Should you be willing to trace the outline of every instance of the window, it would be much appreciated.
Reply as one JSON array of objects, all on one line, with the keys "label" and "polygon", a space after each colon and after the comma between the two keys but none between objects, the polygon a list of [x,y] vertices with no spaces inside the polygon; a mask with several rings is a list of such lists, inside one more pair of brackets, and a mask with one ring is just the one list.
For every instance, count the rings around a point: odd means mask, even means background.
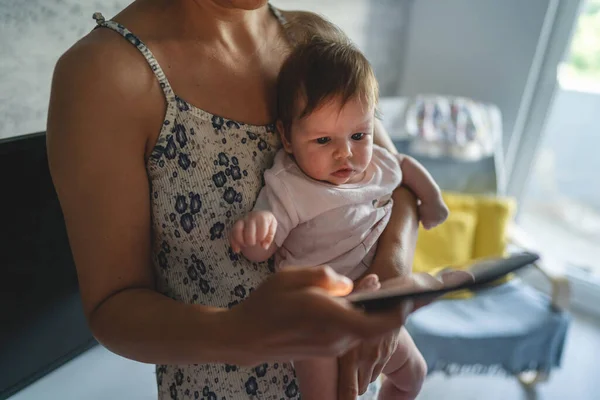
[{"label": "window", "polygon": [[577,23],[577,27],[573,37],[569,54],[567,58],[560,67],[558,77],[561,86],[576,90],[600,92],[600,0],[588,0],[584,5],[581,14]]},{"label": "window", "polygon": [[600,37],[600,0],[587,0],[583,5],[567,57],[560,66],[557,74],[558,86],[528,186],[523,198],[519,223],[543,246],[548,249],[548,254],[565,265],[586,271],[600,278]]}]

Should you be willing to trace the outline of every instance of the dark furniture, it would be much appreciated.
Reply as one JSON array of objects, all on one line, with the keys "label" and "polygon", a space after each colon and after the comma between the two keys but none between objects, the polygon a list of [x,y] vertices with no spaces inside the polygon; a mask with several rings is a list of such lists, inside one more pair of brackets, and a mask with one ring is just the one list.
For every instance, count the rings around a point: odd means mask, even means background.
[{"label": "dark furniture", "polygon": [[76,273],[68,241],[61,209],[49,174],[44,132],[8,139],[0,140],[0,351],[0,399],[5,399],[82,352],[96,344],[86,324],[78,291]]}]

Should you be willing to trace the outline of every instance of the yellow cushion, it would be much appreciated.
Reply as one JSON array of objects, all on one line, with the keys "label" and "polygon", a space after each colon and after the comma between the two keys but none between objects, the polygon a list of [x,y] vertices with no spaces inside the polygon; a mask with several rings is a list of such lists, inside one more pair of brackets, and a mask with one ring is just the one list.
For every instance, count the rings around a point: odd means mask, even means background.
[{"label": "yellow cushion", "polygon": [[475,213],[477,216],[477,223],[475,231],[472,258],[476,259],[488,257],[497,257],[505,255],[507,240],[507,229],[516,209],[516,203],[513,198],[492,196],[482,196],[468,195],[450,192],[444,192],[443,197],[451,212],[458,211]]},{"label": "yellow cushion", "polygon": [[413,269],[416,272],[430,272],[435,268],[463,264],[471,260],[472,258],[476,224],[476,214],[471,212],[451,211],[447,220],[441,225],[429,231],[420,228],[414,260]]},{"label": "yellow cushion", "polygon": [[473,253],[473,258],[492,257],[499,257],[505,255],[507,244],[507,231],[509,224],[513,217],[516,209],[516,203],[514,199],[510,198],[488,197],[482,197],[478,199],[478,222],[476,230]]},{"label": "yellow cushion", "polygon": [[[433,274],[448,266],[459,268],[468,266],[473,260],[495,256],[501,256],[505,254],[507,228],[516,208],[514,199],[506,198],[468,195],[449,192],[444,192],[443,197],[450,211],[449,219],[443,224],[430,231],[420,230],[415,255],[413,271],[418,272],[427,272]],[[447,297],[458,298],[470,297],[471,293],[467,291],[462,291]],[[511,278],[506,277],[495,283],[502,283]]]},{"label": "yellow cushion", "polygon": [[472,212],[476,213],[477,211],[479,196],[469,195],[453,192],[443,192],[442,195],[443,198],[450,211],[461,211]]},{"label": "yellow cushion", "polygon": [[[434,275],[441,271],[444,267],[464,265],[472,259],[473,247],[477,217],[476,212],[452,211],[446,221],[441,225],[429,231],[420,228],[414,260],[413,267],[413,271],[418,272],[426,272]],[[472,294],[467,291],[461,291],[445,297],[458,298],[469,298]]]}]

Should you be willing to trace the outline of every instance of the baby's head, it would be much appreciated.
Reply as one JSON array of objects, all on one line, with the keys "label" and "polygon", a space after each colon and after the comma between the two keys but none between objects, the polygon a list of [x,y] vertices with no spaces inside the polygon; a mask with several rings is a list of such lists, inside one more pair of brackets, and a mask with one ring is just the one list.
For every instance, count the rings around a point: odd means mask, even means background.
[{"label": "baby's head", "polygon": [[277,126],[281,136],[285,151],[292,155],[303,172],[314,179],[331,183],[336,185],[360,181],[372,158],[373,130],[378,94],[378,85],[371,66],[363,54],[348,41],[315,38],[296,47],[284,64],[280,73],[277,86],[278,106],[278,118]]}]

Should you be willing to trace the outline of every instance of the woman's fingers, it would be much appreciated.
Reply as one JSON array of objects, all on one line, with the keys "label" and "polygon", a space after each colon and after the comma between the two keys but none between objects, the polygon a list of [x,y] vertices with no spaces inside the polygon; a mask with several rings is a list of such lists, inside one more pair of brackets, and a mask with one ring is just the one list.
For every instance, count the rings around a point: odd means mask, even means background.
[{"label": "woman's fingers", "polygon": [[[363,344],[358,347],[364,351],[359,353],[360,357],[357,377],[359,394],[364,394],[372,380],[373,373],[378,361],[380,354],[371,351],[375,348],[371,346],[367,347],[366,344]],[[371,352],[365,352],[366,349],[370,349]]]},{"label": "woman's fingers", "polygon": [[380,363],[376,365],[372,372],[370,382],[368,383],[371,383],[375,381],[381,374],[386,364]]},{"label": "woman's fingers", "polygon": [[[394,309],[385,312],[369,314],[352,306],[343,296],[351,292],[353,285],[352,281],[327,267],[287,268],[275,274],[262,284],[238,306],[233,308],[233,318],[240,328],[248,329],[248,337],[263,346],[268,357],[286,357],[290,359],[298,359],[317,356],[338,356],[355,347],[361,340],[377,338],[401,327],[412,308],[411,302],[406,302]],[[264,322],[250,329],[249,317],[261,313]],[[358,383],[350,385],[358,390]]]},{"label": "woman's fingers", "polygon": [[[407,292],[418,292],[423,291],[436,290],[444,288],[444,284],[441,279],[438,278],[426,273],[416,273],[414,274],[408,275],[388,280],[382,283],[382,288],[390,288],[392,287],[405,290]],[[426,298],[422,297],[415,301],[414,309],[417,309],[433,301],[438,296],[436,296]]]},{"label": "woman's fingers", "polygon": [[339,359],[338,378],[338,400],[355,400],[359,394],[358,369],[358,349],[352,349],[345,354]]},{"label": "woman's fingers", "polygon": [[444,285],[443,281],[427,273],[417,273],[410,276],[412,281],[412,284],[415,289],[422,290],[432,290],[443,289]]},{"label": "woman's fingers", "polygon": [[317,287],[323,289],[331,296],[344,296],[350,293],[353,287],[353,282],[348,278],[342,275],[338,274],[332,269],[326,266],[320,266],[322,267],[302,268],[289,267],[277,273],[273,278],[281,280],[281,290],[288,290],[312,287]]},{"label": "woman's fingers", "polygon": [[[338,300],[346,302],[346,307],[342,311],[338,311],[340,315],[337,317],[340,325],[344,329],[362,339],[367,339],[379,336],[401,327],[409,314],[413,311],[414,305],[411,300],[405,301],[393,309],[382,312],[370,313],[366,313],[361,310],[352,307],[352,305],[343,299]],[[336,318],[334,315],[329,318]]]},{"label": "woman's fingers", "polygon": [[440,272],[439,277],[442,280],[445,287],[449,287],[458,286],[470,282],[474,281],[474,275],[468,271],[447,269]]}]

